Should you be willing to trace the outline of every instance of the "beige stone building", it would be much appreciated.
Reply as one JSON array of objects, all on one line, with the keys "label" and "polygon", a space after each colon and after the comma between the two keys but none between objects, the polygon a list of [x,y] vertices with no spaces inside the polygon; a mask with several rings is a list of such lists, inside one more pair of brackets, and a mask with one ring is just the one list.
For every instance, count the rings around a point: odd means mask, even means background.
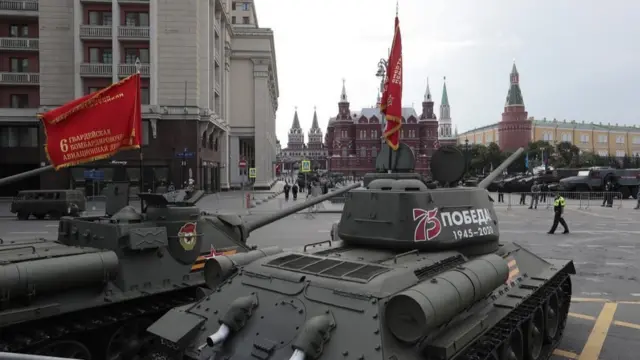
[{"label": "beige stone building", "polygon": [[[640,126],[626,126],[608,123],[588,123],[575,121],[540,119],[529,118],[532,122],[531,141],[547,141],[554,144],[565,141],[570,142],[584,151],[590,151],[603,156],[608,156],[622,157],[626,155],[633,156],[640,154]],[[498,132],[498,123],[470,130],[458,135],[458,141],[461,145],[467,140],[472,144],[487,144],[499,141]]]}]

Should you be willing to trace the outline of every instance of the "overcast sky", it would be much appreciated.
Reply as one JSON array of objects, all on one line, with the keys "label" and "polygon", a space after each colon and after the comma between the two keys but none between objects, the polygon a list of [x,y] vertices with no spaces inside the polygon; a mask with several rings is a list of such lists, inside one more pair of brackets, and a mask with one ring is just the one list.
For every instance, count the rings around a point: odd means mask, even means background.
[{"label": "overcast sky", "polygon": [[[599,123],[640,124],[640,1],[558,0],[503,1],[499,0],[399,0],[399,14],[403,38],[404,80],[403,106],[414,106],[419,113],[428,76],[437,109],[440,101],[443,77],[446,76],[453,122],[460,132],[500,121],[509,84],[509,74],[514,58],[518,66],[525,104],[530,116],[540,119],[563,119]],[[296,105],[306,135],[312,121],[313,107],[317,106],[320,125],[325,132],[329,117],[337,115],[337,102],[344,77],[352,111],[374,105],[380,80],[375,77],[378,60],[386,56],[392,40],[396,0],[255,0],[259,25],[274,29],[280,93],[277,121],[277,135],[284,147]]]}]

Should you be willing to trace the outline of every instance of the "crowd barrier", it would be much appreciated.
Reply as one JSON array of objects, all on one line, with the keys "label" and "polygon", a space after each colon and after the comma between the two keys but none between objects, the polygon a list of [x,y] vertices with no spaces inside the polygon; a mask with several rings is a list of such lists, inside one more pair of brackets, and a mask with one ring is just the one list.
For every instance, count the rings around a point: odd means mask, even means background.
[{"label": "crowd barrier", "polygon": [[[565,198],[567,207],[576,207],[579,209],[588,209],[594,207],[607,206],[618,209],[622,208],[622,197],[620,192],[559,192],[560,195]],[[526,192],[524,193],[492,193],[492,197],[494,201],[494,206],[505,206],[509,209],[515,207],[524,208],[533,206],[535,209],[537,203],[537,208],[548,209],[553,208],[553,204],[555,199],[555,192],[539,193]]]}]

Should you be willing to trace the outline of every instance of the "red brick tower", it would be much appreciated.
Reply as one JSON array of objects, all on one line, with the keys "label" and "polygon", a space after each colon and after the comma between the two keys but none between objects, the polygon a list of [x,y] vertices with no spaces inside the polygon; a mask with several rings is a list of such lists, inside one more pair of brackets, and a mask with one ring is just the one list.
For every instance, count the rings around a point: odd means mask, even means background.
[{"label": "red brick tower", "polygon": [[513,151],[520,147],[526,147],[532,139],[532,121],[528,119],[528,114],[525,107],[519,81],[519,75],[514,61],[510,77],[510,87],[507,96],[504,110],[498,131],[499,135],[499,145],[502,150],[507,151]]},{"label": "red brick tower", "polygon": [[429,173],[430,158],[438,145],[438,132],[439,126],[438,121],[434,112],[434,102],[430,90],[428,78],[426,90],[422,104],[422,113],[419,119],[420,129],[419,139],[420,137],[420,150],[418,153],[416,161],[416,171],[420,173],[427,174]]}]

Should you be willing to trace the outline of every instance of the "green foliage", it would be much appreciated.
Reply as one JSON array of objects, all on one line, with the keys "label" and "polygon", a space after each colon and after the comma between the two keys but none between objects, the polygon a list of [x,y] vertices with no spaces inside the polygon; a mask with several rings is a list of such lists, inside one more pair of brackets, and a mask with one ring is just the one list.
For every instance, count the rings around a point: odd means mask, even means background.
[{"label": "green foliage", "polygon": [[[542,165],[545,158],[548,159],[548,165],[557,168],[581,168],[595,166],[610,166],[620,168],[640,168],[640,156],[618,158],[606,156],[600,156],[592,152],[581,151],[578,147],[568,142],[560,142],[555,145],[545,141],[537,141],[529,144],[526,150],[529,156],[529,169]],[[461,144],[457,146],[469,160],[469,175],[487,173],[497,166],[512,153],[500,151],[498,144],[492,143],[487,146],[476,144]],[[509,172],[522,172],[526,170],[524,154],[509,167]]]}]

